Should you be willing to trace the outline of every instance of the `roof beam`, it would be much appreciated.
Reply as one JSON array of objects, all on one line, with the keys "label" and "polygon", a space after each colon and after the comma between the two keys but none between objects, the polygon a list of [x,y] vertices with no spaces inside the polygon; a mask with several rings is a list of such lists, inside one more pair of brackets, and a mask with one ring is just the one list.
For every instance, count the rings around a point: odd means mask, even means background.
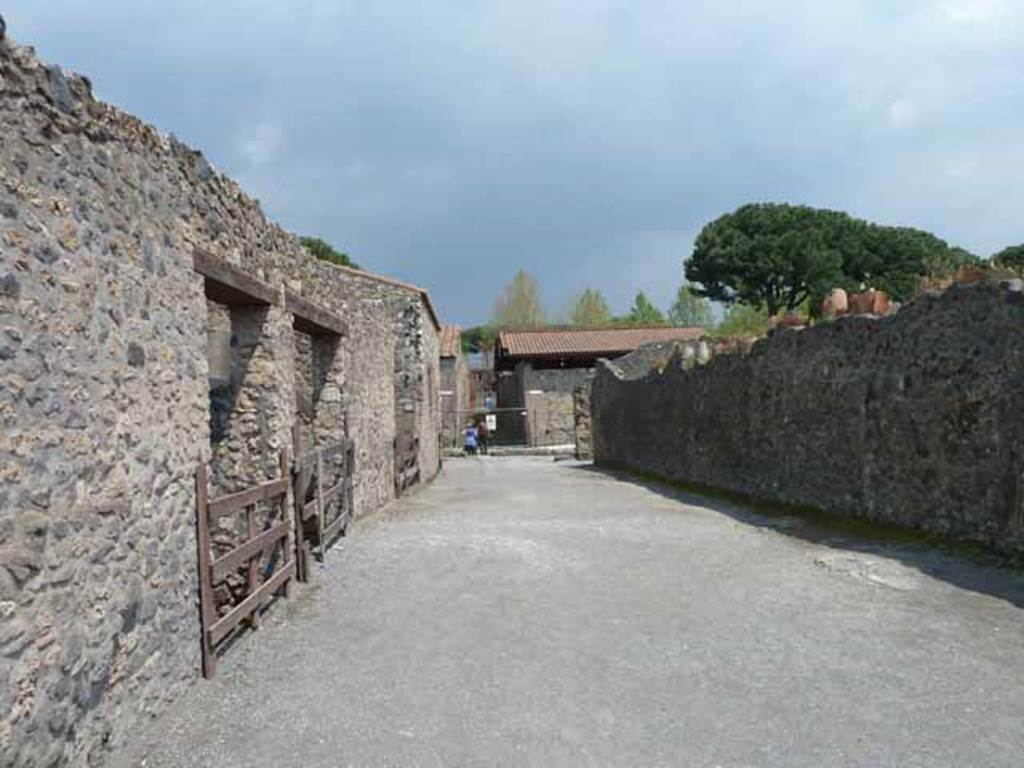
[{"label": "roof beam", "polygon": [[294,329],[313,335],[334,335],[343,336],[348,334],[347,323],[341,318],[316,304],[286,289],[285,294],[285,304],[287,311],[294,315]]},{"label": "roof beam", "polygon": [[205,277],[205,293],[208,299],[220,303],[230,305],[272,305],[278,302],[278,292],[270,285],[248,274],[242,270],[200,248],[195,248],[193,254],[193,269]]}]

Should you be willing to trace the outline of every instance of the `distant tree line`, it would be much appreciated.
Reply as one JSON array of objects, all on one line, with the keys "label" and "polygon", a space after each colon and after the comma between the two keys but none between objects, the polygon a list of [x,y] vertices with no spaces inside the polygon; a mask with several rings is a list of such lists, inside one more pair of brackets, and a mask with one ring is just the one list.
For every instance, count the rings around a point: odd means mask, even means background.
[{"label": "distant tree line", "polygon": [[[577,327],[649,325],[700,326],[717,336],[748,336],[764,334],[771,317],[785,311],[813,317],[823,297],[836,286],[851,291],[873,288],[884,291],[897,301],[910,300],[925,287],[946,284],[964,269],[998,269],[1024,278],[1024,244],[1007,247],[987,260],[918,228],[878,225],[839,211],[784,204],[748,204],[707,224],[698,235],[692,252],[684,261],[684,278],[669,309],[664,313],[640,290],[627,314],[615,315],[601,292],[589,286],[575,297],[563,323]],[[551,321],[541,302],[537,280],[521,269],[497,300],[491,322],[468,330],[463,337],[467,349],[492,348],[498,328],[542,327]],[[720,304],[722,319],[714,325],[711,301]]]}]

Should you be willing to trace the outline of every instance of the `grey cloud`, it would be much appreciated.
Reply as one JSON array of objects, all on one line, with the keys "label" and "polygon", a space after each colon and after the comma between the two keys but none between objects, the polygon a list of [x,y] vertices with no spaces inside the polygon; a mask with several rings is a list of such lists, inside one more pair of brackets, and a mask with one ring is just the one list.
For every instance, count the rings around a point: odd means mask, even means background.
[{"label": "grey cloud", "polygon": [[500,285],[521,265],[537,274],[553,310],[586,285],[602,288],[621,311],[641,287],[665,306],[681,278],[681,263],[702,223],[749,200],[783,200],[841,208],[875,220],[921,226],[983,254],[1024,238],[1019,221],[1024,195],[1019,182],[1024,151],[1024,94],[1015,84],[1024,60],[1017,43],[1024,28],[1024,9],[1010,0],[921,0],[891,3],[736,0],[718,3],[636,2],[341,2],[307,0],[258,6],[251,2],[7,1],[10,36],[38,46],[45,57],[90,74],[102,96],[181,136],[242,182],[286,228],[325,236],[369,267],[424,284],[449,320],[469,323],[485,319]]}]

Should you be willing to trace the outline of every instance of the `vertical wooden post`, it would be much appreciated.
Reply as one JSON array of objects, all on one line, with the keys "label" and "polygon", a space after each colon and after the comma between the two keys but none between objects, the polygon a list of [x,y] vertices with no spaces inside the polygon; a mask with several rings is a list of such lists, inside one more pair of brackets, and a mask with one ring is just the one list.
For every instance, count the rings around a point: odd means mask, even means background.
[{"label": "vertical wooden post", "polygon": [[210,525],[208,507],[208,480],[206,463],[201,459],[197,467],[196,476],[196,513],[199,578],[199,587],[201,626],[202,665],[203,676],[208,679],[212,679],[216,671],[216,659],[212,646],[210,630],[216,619],[212,578]]},{"label": "vertical wooden post", "polygon": [[347,519],[343,532],[347,534],[347,528],[354,518],[355,507],[354,502],[354,443],[351,439],[347,439],[345,453],[345,499]]},{"label": "vertical wooden post", "polygon": [[318,543],[319,555],[319,559],[321,563],[325,563],[324,518],[325,514],[323,496],[323,474],[324,470],[322,449],[318,449],[316,455],[316,487]]},{"label": "vertical wooden post", "polygon": [[[290,526],[286,528],[288,532],[282,542],[282,567],[287,568],[289,564],[296,556],[294,532],[295,526]],[[280,500],[280,509],[282,521],[287,521],[290,509],[294,510],[292,483],[287,482],[285,491]],[[287,479],[291,470],[291,460],[288,448],[286,447],[281,450],[280,459],[281,478]],[[291,581],[289,577],[282,586],[282,595],[286,598],[290,596]],[[301,516],[298,524],[301,525]]]},{"label": "vertical wooden post", "polygon": [[295,537],[295,552],[297,577],[300,581],[309,582],[308,563],[308,553],[304,537],[303,522],[306,482],[303,464],[303,444],[300,426],[297,421],[293,427],[293,447],[295,459],[295,465],[292,477],[292,490]]},{"label": "vertical wooden post", "polygon": [[[260,585],[259,570],[261,557],[264,552],[260,551],[249,558],[247,577],[247,595],[252,595]],[[252,540],[257,534],[256,505],[249,505],[246,509],[246,521],[247,539]],[[252,629],[258,629],[261,605],[256,605],[250,615],[249,622]]]}]

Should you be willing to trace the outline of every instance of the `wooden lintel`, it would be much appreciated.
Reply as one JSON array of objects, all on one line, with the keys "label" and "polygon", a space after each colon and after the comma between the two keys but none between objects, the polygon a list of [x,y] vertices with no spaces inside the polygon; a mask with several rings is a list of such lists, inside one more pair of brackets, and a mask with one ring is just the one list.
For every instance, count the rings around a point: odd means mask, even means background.
[{"label": "wooden lintel", "polygon": [[193,253],[193,269],[205,277],[205,294],[210,300],[229,305],[272,305],[277,303],[279,294],[273,287],[225,261],[197,247]]},{"label": "wooden lintel", "polygon": [[347,335],[347,326],[344,320],[329,311],[291,291],[286,289],[285,294],[286,310],[294,315],[294,329],[313,335]]}]

